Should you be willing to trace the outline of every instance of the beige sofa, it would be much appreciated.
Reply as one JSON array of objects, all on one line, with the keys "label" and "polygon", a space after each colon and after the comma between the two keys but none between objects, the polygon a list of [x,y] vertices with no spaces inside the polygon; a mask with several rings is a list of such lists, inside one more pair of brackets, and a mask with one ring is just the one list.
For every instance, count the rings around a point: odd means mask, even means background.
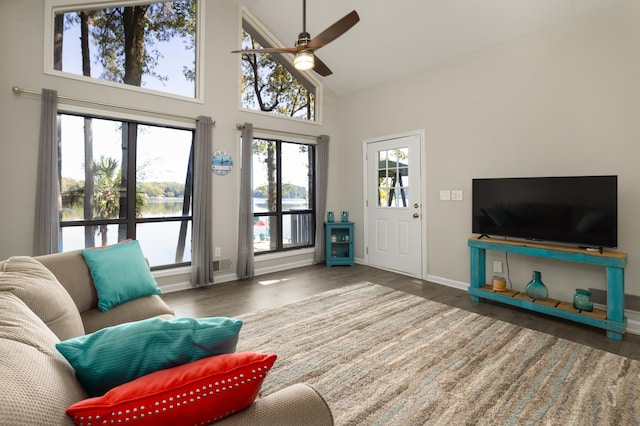
[{"label": "beige sofa", "polygon": [[[19,256],[0,262],[0,376],[0,424],[7,425],[38,424],[74,424],[65,412],[66,407],[88,397],[76,378],[73,368],[55,348],[57,342],[110,326],[154,317],[173,318],[173,310],[157,295],[144,297],[130,301],[104,312],[99,311],[97,294],[88,268],[80,250],[32,258]],[[307,384],[296,384],[264,397],[259,397],[252,405],[217,422],[221,425],[333,425],[333,419],[329,408],[323,398]]]}]

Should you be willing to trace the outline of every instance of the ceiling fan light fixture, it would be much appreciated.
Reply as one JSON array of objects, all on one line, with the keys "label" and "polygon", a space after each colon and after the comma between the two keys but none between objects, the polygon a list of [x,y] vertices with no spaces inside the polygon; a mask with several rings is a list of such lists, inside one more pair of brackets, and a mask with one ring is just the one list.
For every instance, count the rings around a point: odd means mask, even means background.
[{"label": "ceiling fan light fixture", "polygon": [[312,69],[314,66],[314,56],[312,52],[305,50],[297,52],[294,58],[294,67],[298,70],[304,71]]}]

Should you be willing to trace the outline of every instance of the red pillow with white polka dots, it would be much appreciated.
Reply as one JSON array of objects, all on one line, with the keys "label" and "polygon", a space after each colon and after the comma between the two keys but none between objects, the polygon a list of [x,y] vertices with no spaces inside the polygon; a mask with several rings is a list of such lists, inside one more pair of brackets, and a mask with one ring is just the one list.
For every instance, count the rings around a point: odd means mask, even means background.
[{"label": "red pillow with white polka dots", "polygon": [[102,396],[86,399],[70,406],[66,411],[77,425],[127,424],[150,425],[208,424],[249,406],[256,398],[266,375],[276,361],[276,355],[248,352],[241,352],[213,356],[179,366],[154,372],[114,388]]}]

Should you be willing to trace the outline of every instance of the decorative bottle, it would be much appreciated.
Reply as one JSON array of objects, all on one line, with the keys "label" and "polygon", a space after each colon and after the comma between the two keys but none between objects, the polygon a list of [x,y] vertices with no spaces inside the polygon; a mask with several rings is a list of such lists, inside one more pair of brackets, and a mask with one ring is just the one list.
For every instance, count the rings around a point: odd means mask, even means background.
[{"label": "decorative bottle", "polygon": [[528,296],[536,300],[543,300],[547,299],[548,295],[548,291],[545,285],[541,280],[541,273],[538,271],[533,271],[532,280],[527,284],[526,288],[526,292]]},{"label": "decorative bottle", "polygon": [[331,223],[332,222],[334,222],[334,213],[333,211],[329,211],[327,215],[327,221]]}]

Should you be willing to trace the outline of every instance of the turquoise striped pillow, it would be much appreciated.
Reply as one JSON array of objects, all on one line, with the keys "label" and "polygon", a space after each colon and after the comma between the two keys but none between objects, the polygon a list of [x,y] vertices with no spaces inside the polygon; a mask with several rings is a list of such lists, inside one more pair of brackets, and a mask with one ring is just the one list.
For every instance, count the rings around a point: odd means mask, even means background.
[{"label": "turquoise striped pillow", "polygon": [[106,328],[87,335],[77,337],[57,343],[56,347],[74,368],[78,379],[90,396],[99,396],[116,386],[156,371],[189,363],[210,356],[235,352],[239,333],[242,324],[241,320],[222,317],[203,318],[199,319],[184,317],[170,320],[154,318],[128,323]]},{"label": "turquoise striped pillow", "polygon": [[117,244],[99,248],[85,249],[81,252],[90,271],[98,297],[98,308],[103,312],[128,301],[143,297],[162,293],[151,273],[140,246],[138,240],[127,240]]}]

